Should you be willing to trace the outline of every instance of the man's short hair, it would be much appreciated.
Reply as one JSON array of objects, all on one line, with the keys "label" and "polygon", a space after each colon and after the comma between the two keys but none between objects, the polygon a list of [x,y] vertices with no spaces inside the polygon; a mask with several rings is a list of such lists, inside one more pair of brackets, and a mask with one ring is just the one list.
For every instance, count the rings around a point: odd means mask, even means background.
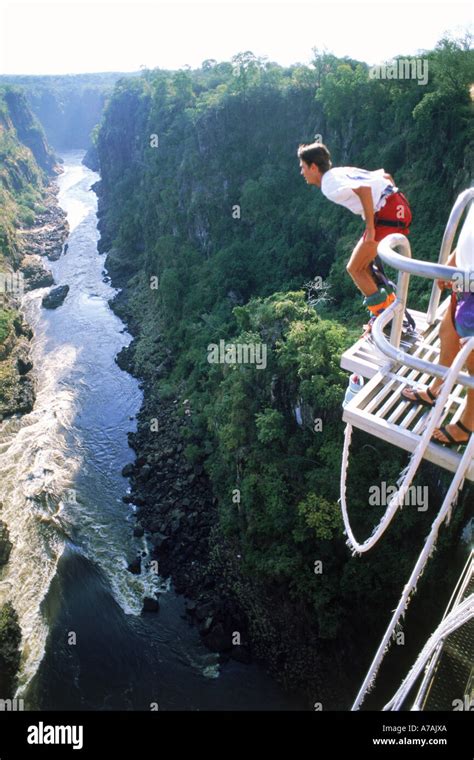
[{"label": "man's short hair", "polygon": [[314,163],[319,169],[323,173],[329,170],[332,165],[330,158],[330,153],[327,147],[323,144],[319,142],[315,142],[310,144],[302,144],[299,146],[297,156],[309,166]]}]

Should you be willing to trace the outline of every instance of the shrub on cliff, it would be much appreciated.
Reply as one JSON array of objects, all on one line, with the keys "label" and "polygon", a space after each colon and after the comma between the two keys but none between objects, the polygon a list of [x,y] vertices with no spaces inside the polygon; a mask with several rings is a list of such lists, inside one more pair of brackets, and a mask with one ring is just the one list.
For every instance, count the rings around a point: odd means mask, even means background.
[{"label": "shrub on cliff", "polygon": [[14,691],[16,675],[20,664],[20,652],[19,647],[21,640],[21,629],[18,622],[18,617],[11,602],[7,601],[0,609],[0,699],[7,699],[12,697]]}]

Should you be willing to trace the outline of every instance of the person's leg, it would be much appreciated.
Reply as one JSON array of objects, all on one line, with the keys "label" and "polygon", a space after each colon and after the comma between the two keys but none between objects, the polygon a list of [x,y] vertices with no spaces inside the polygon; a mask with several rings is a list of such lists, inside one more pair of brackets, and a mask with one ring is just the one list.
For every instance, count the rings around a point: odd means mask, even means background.
[{"label": "person's leg", "polygon": [[346,269],[356,285],[366,297],[376,294],[378,290],[369,268],[371,262],[375,257],[377,253],[377,242],[365,242],[362,237],[356,245],[347,265]]},{"label": "person's leg", "polygon": [[[450,368],[461,347],[459,336],[454,327],[451,310],[449,304],[441,323],[439,332],[440,340],[440,353],[439,364]],[[435,378],[430,387],[434,394],[439,389],[443,382],[441,378]]]},{"label": "person's leg", "polygon": [[[448,306],[440,326],[440,353],[439,364],[446,367],[450,367],[460,348],[459,336],[455,330],[453,324],[450,305]],[[435,378],[430,385],[429,389],[434,396],[437,396],[443,381],[441,378]],[[414,394],[414,389],[410,388],[406,388],[403,393],[404,398],[415,401],[417,400]],[[417,392],[421,398],[430,403],[434,403],[426,391],[418,390]]]},{"label": "person's leg", "polygon": [[[462,422],[469,430],[474,431],[474,389],[468,389],[465,409],[461,417]],[[474,353],[473,351],[467,359],[466,366],[470,375],[474,375]]]},{"label": "person's leg", "polygon": [[[461,416],[460,421],[466,429],[474,433],[474,390],[468,389],[465,407]],[[446,425],[446,429],[455,441],[464,442],[468,441],[469,435],[456,424],[450,424]],[[450,441],[438,427],[433,434],[433,438],[443,443],[447,443]],[[470,375],[474,376],[474,352],[469,355],[466,362],[466,366]]]}]

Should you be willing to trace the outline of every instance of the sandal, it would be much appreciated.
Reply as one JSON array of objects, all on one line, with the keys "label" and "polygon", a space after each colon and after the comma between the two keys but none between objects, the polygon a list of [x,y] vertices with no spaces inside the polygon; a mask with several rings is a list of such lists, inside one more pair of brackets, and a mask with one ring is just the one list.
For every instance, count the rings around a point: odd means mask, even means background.
[{"label": "sandal", "polygon": [[469,430],[460,420],[455,425],[468,435],[467,440],[456,440],[448,431],[446,426],[440,427],[439,430],[448,440],[446,441],[442,441],[432,436],[431,440],[434,442],[447,447],[453,447],[462,446],[466,445],[469,441],[471,435],[474,431]]},{"label": "sandal", "polygon": [[[424,406],[431,408],[435,405],[437,398],[430,390],[431,389],[427,388],[426,392],[432,402],[430,402],[422,397],[419,392],[412,388],[408,387],[403,389],[401,396],[404,400],[409,401],[412,403],[417,403]],[[416,398],[409,398],[405,392],[410,390],[415,397]]]}]

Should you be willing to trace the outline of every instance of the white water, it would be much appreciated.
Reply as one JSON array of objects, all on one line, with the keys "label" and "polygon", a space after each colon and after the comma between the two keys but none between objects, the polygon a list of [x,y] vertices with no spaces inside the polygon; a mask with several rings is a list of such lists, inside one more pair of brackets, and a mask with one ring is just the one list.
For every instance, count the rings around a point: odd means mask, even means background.
[{"label": "white water", "polygon": [[[126,566],[140,547],[147,550],[143,540],[133,539],[130,522],[132,510],[113,494],[121,480],[117,475],[117,467],[133,458],[133,452],[128,454],[124,430],[134,427],[128,419],[138,411],[141,396],[136,381],[117,367],[113,357],[130,339],[121,332],[123,325],[111,312],[107,302],[115,290],[102,281],[103,260],[90,242],[91,227],[97,241],[98,233],[90,223],[90,215],[96,213],[96,195],[88,189],[99,176],[77,162],[73,154],[59,179],[59,202],[67,213],[70,226],[69,251],[57,262],[44,262],[52,269],[57,284],[70,284],[70,291],[63,305],[54,311],[42,309],[40,300],[49,289],[39,289],[25,295],[23,305],[25,316],[34,329],[32,352],[37,388],[34,410],[29,414],[0,423],[0,501],[4,503],[0,518],[7,524],[13,546],[9,561],[0,572],[0,605],[10,598],[18,614],[22,632],[22,659],[17,696],[21,695],[42,661],[48,629],[41,611],[41,603],[47,593],[66,543],[71,542],[103,571],[109,582],[116,600],[126,613],[138,615],[141,611],[144,596],[153,594],[162,585],[156,573],[131,574]],[[104,500],[109,492],[111,496],[110,504],[97,503],[94,496]]]},{"label": "white water", "polygon": [[[99,177],[81,164],[83,151],[70,151],[64,155],[66,172],[59,178],[61,206],[67,211],[70,230],[68,251],[55,263],[46,262],[53,272],[57,284],[69,284],[70,290],[62,306],[53,311],[41,308],[41,299],[48,289],[33,291],[24,297],[24,314],[33,328],[32,356],[37,384],[37,398],[32,413],[0,423],[0,499],[4,505],[0,517],[7,524],[14,547],[8,563],[0,571],[0,604],[10,599],[18,613],[22,631],[22,660],[16,697],[24,697],[26,709],[149,710],[151,702],[158,702],[161,709],[300,709],[301,703],[288,697],[259,667],[230,662],[221,670],[218,654],[207,651],[184,616],[184,602],[148,567],[149,553],[144,539],[133,538],[134,508],[121,501],[128,485],[120,473],[123,465],[135,458],[127,442],[127,432],[135,429],[134,417],[143,403],[137,380],[119,369],[113,358],[131,339],[107,303],[116,291],[103,280],[104,258],[97,253],[96,196],[89,188]],[[160,614],[140,615],[144,596],[153,596],[160,593]],[[127,564],[142,553],[142,574],[130,574]],[[77,633],[77,645],[69,646],[69,632]]]}]

